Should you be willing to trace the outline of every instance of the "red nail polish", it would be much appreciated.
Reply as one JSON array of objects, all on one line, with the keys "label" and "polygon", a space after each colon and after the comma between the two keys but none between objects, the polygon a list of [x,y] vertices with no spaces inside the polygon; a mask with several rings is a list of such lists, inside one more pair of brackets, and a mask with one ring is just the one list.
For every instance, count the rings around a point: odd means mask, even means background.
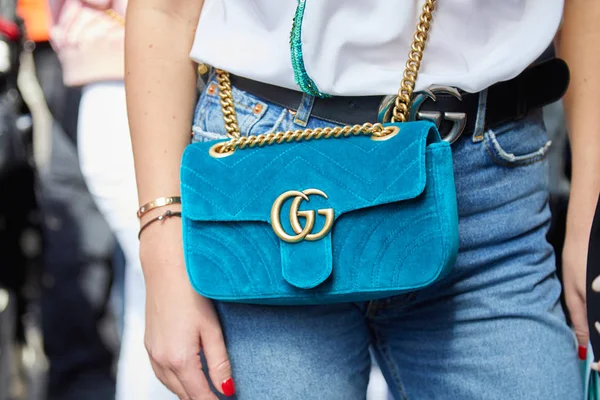
[{"label": "red nail polish", "polygon": [[578,355],[580,360],[586,360],[587,358],[587,347],[581,346],[579,346],[578,351]]},{"label": "red nail polish", "polygon": [[229,378],[222,383],[221,387],[224,394],[226,397],[233,396],[235,393],[235,386],[234,382],[232,378]]}]

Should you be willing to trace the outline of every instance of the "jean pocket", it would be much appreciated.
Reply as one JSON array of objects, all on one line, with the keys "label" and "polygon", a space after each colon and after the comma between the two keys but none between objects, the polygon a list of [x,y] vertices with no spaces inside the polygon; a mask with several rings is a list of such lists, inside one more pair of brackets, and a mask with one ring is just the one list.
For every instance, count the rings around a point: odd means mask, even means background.
[{"label": "jean pocket", "polygon": [[498,128],[487,130],[484,136],[485,145],[488,153],[492,161],[497,164],[508,167],[517,167],[529,165],[539,162],[545,159],[551,147],[551,142],[548,137],[543,120],[542,110],[535,110],[525,117],[517,121],[510,122],[503,125]]},{"label": "jean pocket", "polygon": [[[287,110],[281,107],[263,100],[257,97],[233,87],[232,94],[240,135],[244,136],[264,134],[276,131],[280,126],[285,117],[289,114]],[[192,129],[193,137],[193,142],[202,142],[223,139],[227,137],[227,133],[221,103],[218,84],[215,77],[211,77],[208,82],[197,104],[194,116]]]}]

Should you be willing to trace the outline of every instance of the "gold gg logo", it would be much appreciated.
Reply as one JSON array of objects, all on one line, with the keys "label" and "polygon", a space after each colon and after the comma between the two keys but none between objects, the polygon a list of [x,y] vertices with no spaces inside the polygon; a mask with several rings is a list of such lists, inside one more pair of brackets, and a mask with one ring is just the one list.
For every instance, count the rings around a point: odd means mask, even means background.
[{"label": "gold gg logo", "polygon": [[[325,224],[322,230],[317,233],[311,233],[314,227],[315,221],[315,210],[305,211],[298,211],[302,201],[310,202],[308,195],[318,195],[328,200],[328,196],[319,189],[308,189],[303,191],[288,191],[279,196],[274,203],[271,210],[271,224],[274,231],[277,236],[284,241],[290,243],[296,243],[303,240],[312,241],[316,241],[324,237],[331,230],[334,220],[334,210],[330,208],[318,210],[317,213],[325,217]],[[290,198],[295,198],[292,202],[289,215],[291,228],[297,234],[293,236],[286,233],[281,224],[280,216],[283,204]],[[306,224],[303,229],[298,218],[303,216],[306,220]]]}]

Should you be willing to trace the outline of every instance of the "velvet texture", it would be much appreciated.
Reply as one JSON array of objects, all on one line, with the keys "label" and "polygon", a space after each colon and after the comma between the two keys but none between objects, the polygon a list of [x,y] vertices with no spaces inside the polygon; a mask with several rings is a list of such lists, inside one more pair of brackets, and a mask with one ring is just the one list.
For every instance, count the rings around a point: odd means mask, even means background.
[{"label": "velvet texture", "polygon": [[[385,141],[377,141],[365,136],[288,143],[238,151],[228,157],[212,158],[208,151],[216,142],[195,143],[188,146],[182,160],[181,174],[185,263],[192,285],[201,294],[212,299],[249,303],[290,305],[369,300],[416,290],[429,285],[447,274],[454,263],[458,248],[458,218],[450,144],[441,141],[436,128],[429,122],[413,122],[400,125],[400,133]],[[317,214],[318,209],[334,209],[335,221],[330,232],[322,240],[291,243],[281,240],[272,230],[270,217],[272,205],[280,195],[291,190],[301,191],[312,188],[323,191],[329,198],[313,195],[300,203],[300,211],[314,211],[316,216],[312,233],[320,232],[326,218]],[[293,196],[282,207],[280,218],[284,231],[293,236],[289,215]],[[303,228],[307,219],[299,217]]]}]

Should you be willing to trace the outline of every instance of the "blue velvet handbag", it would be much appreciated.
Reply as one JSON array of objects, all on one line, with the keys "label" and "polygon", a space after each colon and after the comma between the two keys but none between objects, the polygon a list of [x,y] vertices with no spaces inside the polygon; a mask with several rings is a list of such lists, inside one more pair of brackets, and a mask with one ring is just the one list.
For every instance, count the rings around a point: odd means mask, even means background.
[{"label": "blue velvet handbag", "polygon": [[229,74],[217,70],[225,123],[230,139],[191,144],[184,151],[181,169],[183,240],[186,267],[193,287],[205,297],[223,301],[277,305],[291,305],[365,301],[422,289],[447,275],[455,261],[458,248],[458,218],[451,148],[448,142],[442,141],[435,125],[427,121],[407,122],[409,105],[429,26],[434,0],[427,0],[415,39],[398,99],[381,113],[390,115],[393,122],[273,133],[255,136],[240,136],[231,94]]}]

